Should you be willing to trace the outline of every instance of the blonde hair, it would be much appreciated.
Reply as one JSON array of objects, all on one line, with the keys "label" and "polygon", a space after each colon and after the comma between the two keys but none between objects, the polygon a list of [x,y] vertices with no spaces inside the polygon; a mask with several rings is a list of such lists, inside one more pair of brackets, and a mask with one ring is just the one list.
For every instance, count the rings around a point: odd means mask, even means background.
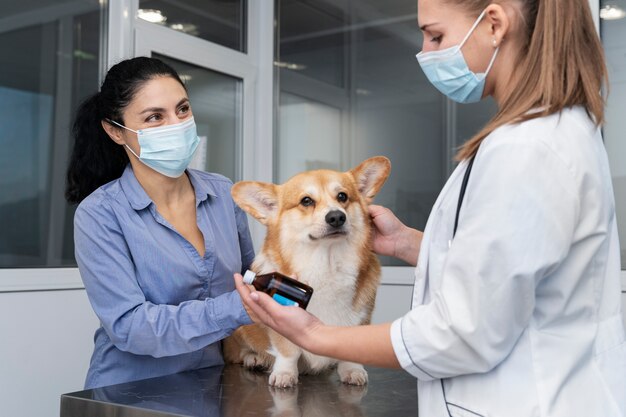
[{"label": "blonde hair", "polygon": [[[520,122],[557,113],[566,108],[577,105],[584,106],[588,114],[599,127],[604,121],[604,99],[601,91],[607,87],[607,71],[602,47],[587,0],[519,0],[521,16],[520,22],[521,46],[515,67],[516,71],[508,95],[501,100],[498,111],[482,130],[461,146],[456,156],[459,161],[475,155],[481,142],[492,132],[502,125]],[[454,3],[477,15],[493,2],[488,0],[447,0],[448,3]],[[533,109],[541,110],[528,113]]]}]

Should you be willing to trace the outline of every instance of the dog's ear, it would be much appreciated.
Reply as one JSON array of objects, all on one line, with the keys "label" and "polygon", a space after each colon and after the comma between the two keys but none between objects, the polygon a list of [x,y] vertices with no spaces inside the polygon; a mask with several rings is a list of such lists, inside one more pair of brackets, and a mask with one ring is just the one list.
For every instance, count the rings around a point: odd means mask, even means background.
[{"label": "dog's ear", "polygon": [[278,210],[278,201],[275,184],[249,181],[243,181],[234,184],[231,190],[231,194],[235,202],[245,211],[265,225],[275,216]]},{"label": "dog's ear", "polygon": [[368,204],[371,203],[374,198],[385,182],[389,175],[391,167],[389,159],[383,156],[376,156],[363,161],[361,164],[349,171],[354,177],[358,186],[358,190],[363,196]]}]

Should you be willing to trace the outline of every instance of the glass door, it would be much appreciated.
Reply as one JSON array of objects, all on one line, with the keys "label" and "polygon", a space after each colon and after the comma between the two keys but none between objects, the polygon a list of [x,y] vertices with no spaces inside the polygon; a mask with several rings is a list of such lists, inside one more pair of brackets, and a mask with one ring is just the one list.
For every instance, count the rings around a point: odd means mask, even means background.
[{"label": "glass door", "polygon": [[242,79],[224,74],[196,65],[164,55],[153,53],[154,57],[158,58],[170,65],[177,71],[187,88],[200,140],[198,149],[190,165],[191,168],[219,173],[235,181],[241,180],[242,105]]},{"label": "glass door", "polygon": [[[177,70],[187,87],[201,142],[201,144],[190,167],[224,175],[234,182],[244,180],[272,181],[273,24],[273,0],[246,1],[190,0],[175,1],[163,0],[131,0],[126,7],[117,3],[111,4],[111,19],[115,19],[119,30],[113,30],[109,39],[109,64],[114,63],[128,56],[152,56],[161,59]],[[255,247],[259,248],[264,237],[264,228],[254,220],[249,221]],[[132,39],[132,48],[128,48],[126,39]]]},{"label": "glass door", "polygon": [[[204,7],[202,15],[195,13],[193,1],[173,3],[168,2],[140,1],[135,24],[135,56],[152,56],[162,60],[173,67],[186,85],[201,142],[190,167],[221,174],[236,182],[243,178],[244,113],[244,108],[254,94],[250,89],[246,95],[246,87],[253,82],[253,68],[249,65],[242,65],[246,55],[241,52],[241,41],[227,47],[210,41],[220,41],[219,32],[200,30],[210,24],[211,19],[226,19],[224,9],[217,9],[213,15],[210,7]],[[238,33],[237,39],[245,32],[245,21],[239,21],[239,24],[223,25],[227,33]],[[245,10],[245,2],[231,2],[231,12]]]},{"label": "glass door", "polygon": [[3,2],[0,11],[0,142],[3,146],[0,155],[0,269],[0,293],[81,287],[82,283],[75,267],[72,220],[75,207],[65,202],[64,193],[66,170],[72,147],[71,125],[76,109],[85,98],[98,90],[100,70],[104,67],[104,40],[108,31],[105,24],[106,10],[102,2],[95,0],[40,0],[33,2]]},{"label": "glass door", "polygon": [[[392,161],[391,175],[376,199],[376,203],[389,207],[404,223],[422,230],[438,194],[454,167],[453,157],[457,147],[470,137],[495,113],[495,105],[491,100],[467,106],[457,106],[434,89],[423,74],[414,56],[421,48],[422,38],[417,21],[417,3],[413,0],[347,0],[316,2],[301,0],[276,0],[276,45],[274,63],[276,70],[276,114],[274,179],[280,183],[299,171],[320,168],[347,170],[370,156],[384,155]],[[384,283],[413,285],[413,269],[393,258],[382,257]]]}]

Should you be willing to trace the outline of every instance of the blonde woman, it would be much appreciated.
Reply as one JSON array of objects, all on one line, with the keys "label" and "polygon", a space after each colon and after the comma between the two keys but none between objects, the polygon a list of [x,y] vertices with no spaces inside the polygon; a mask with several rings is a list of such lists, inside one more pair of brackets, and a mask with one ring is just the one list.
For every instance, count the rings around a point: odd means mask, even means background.
[{"label": "blonde woman", "polygon": [[252,291],[235,275],[238,290],[255,317],[308,350],[318,354],[377,366],[402,367],[418,379],[419,414],[427,417],[460,416],[493,416],[626,417],[626,350],[620,303],[620,260],[611,177],[601,135],[604,101],[600,93],[607,80],[604,59],[587,0],[497,0],[418,0],[418,19],[425,41],[417,59],[428,78],[444,94],[461,104],[492,96],[500,108],[494,118],[461,148],[458,157],[461,161],[440,194],[423,233],[404,226],[388,209],[374,205],[370,211],[376,228],[373,249],[380,254],[396,256],[416,266],[412,310],[392,323],[346,328],[326,326],[300,308],[281,307],[264,294]]}]

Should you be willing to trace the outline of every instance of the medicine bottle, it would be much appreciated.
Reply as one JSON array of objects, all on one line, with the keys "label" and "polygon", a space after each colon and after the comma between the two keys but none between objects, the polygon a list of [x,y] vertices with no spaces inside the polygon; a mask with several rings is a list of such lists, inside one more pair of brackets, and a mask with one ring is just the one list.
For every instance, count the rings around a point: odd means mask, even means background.
[{"label": "medicine bottle", "polygon": [[290,306],[297,306],[306,309],[313,292],[313,288],[294,279],[286,276],[277,272],[273,272],[268,274],[257,274],[248,270],[244,275],[243,282],[252,286],[259,291],[264,292],[271,296],[274,300],[283,305]]}]

